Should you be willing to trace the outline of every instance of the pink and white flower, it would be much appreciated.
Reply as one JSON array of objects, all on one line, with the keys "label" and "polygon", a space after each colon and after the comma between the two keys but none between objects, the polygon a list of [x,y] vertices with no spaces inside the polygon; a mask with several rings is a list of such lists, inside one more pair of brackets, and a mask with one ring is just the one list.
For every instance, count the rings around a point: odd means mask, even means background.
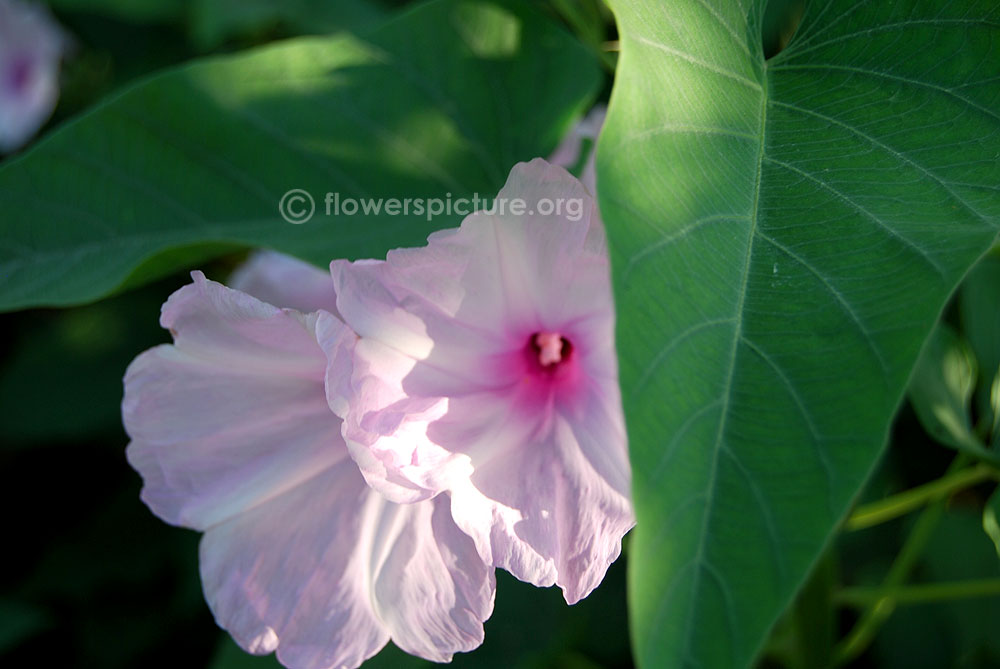
[{"label": "pink and white flower", "polygon": [[570,604],[588,595],[620,553],[622,537],[634,524],[629,495],[630,477],[614,347],[614,313],[603,227],[588,189],[562,169],[539,159],[514,168],[492,211],[473,214],[457,229],[435,232],[425,248],[390,251],[386,261],[333,262],[330,276],[290,257],[259,253],[232,278],[235,290],[207,280],[200,272],[164,305],[161,322],[175,340],[138,356],[126,373],[123,409],[130,463],[144,476],[143,500],[165,521],[203,531],[200,568],[206,597],[219,623],[250,653],[273,652],[290,668],[355,667],[391,640],[408,652],[439,662],[478,646],[493,606],[496,565],[535,585],[559,584]]},{"label": "pink and white flower", "polygon": [[194,274],[194,283],[177,291],[164,306],[160,323],[172,332],[175,342],[143,353],[130,366],[125,377],[124,424],[132,439],[126,455],[144,479],[143,500],[166,522],[204,531],[199,554],[204,592],[215,618],[247,652],[261,654],[277,651],[279,661],[293,669],[356,667],[391,640],[407,652],[444,663],[455,653],[473,649],[483,641],[483,622],[492,612],[495,586],[493,569],[484,564],[471,540],[452,521],[446,496],[403,506],[389,501],[366,484],[341,438],[341,421],[328,409],[325,376],[350,378],[350,352],[356,337],[329,311],[335,299],[329,275],[297,261],[263,253],[238,275],[238,284],[269,299],[297,306],[299,310],[282,309]]},{"label": "pink and white flower", "polygon": [[58,98],[60,61],[67,45],[66,38],[44,7],[19,0],[0,0],[0,153],[10,152],[20,147],[36,132],[52,113]]},{"label": "pink and white flower", "polygon": [[[604,232],[590,192],[564,170],[538,159],[514,167],[493,209],[468,216],[459,228],[434,233],[425,248],[390,251],[386,261],[334,262],[332,266],[339,315],[360,337],[353,349],[353,375],[348,385],[334,380],[339,371],[335,364],[327,375],[332,409],[344,418],[343,433],[351,453],[370,484],[395,502],[410,503],[450,496],[452,518],[474,541],[483,560],[535,585],[560,585],[568,602],[578,601],[596,587],[620,552],[621,539],[634,523],[630,500],[630,475],[614,345],[614,310]],[[515,201],[523,201],[527,213],[517,216]],[[327,348],[333,361],[341,351]]]}]

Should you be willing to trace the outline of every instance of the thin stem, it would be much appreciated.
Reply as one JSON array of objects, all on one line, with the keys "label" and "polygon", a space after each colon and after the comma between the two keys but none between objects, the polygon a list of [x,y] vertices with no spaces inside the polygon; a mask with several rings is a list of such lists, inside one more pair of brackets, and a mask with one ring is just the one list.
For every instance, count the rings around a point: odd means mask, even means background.
[{"label": "thin stem", "polygon": [[860,506],[850,516],[844,525],[847,530],[861,530],[885,522],[906,514],[929,503],[946,497],[954,492],[990,479],[1000,480],[1000,470],[984,462],[973,467],[960,470],[936,480],[894,495],[879,501]]},{"label": "thin stem", "polygon": [[[944,511],[946,498],[939,496],[929,503],[918,517],[903,546],[889,570],[880,587],[881,596],[874,598],[874,604],[867,609],[845,639],[840,643],[835,651],[835,661],[838,665],[845,664],[861,655],[868,646],[883,623],[890,617],[896,606],[896,601],[890,594],[897,590],[908,577],[937,526]],[[968,460],[967,455],[960,454],[952,461],[944,479],[962,470]]]},{"label": "thin stem", "polygon": [[914,585],[900,587],[890,591],[884,591],[879,587],[855,587],[845,588],[834,595],[835,603],[845,606],[862,607],[876,606],[886,597],[898,604],[917,604],[1000,595],[1000,578]]}]

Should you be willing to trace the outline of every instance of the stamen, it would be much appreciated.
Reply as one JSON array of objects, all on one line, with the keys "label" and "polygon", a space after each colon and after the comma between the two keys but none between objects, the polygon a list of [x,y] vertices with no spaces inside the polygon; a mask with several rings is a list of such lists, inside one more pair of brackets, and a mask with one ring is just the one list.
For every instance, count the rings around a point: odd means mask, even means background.
[{"label": "stamen", "polygon": [[546,332],[538,332],[534,338],[534,343],[537,350],[539,363],[544,367],[560,363],[569,351],[569,342],[558,333]]}]

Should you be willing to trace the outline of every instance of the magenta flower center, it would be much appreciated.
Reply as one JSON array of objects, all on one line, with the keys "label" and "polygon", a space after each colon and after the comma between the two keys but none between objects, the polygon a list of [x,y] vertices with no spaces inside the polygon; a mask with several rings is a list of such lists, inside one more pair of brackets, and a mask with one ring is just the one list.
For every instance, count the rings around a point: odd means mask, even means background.
[{"label": "magenta flower center", "polygon": [[537,357],[538,364],[544,369],[554,369],[571,357],[572,353],[572,343],[559,333],[543,331],[531,336],[529,344],[531,349]]}]

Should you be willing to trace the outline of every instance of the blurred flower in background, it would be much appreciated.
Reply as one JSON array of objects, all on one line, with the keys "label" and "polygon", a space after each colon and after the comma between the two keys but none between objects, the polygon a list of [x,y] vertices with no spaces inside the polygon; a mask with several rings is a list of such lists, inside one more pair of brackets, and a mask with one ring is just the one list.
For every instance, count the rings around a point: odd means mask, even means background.
[{"label": "blurred flower in background", "polygon": [[33,136],[49,117],[54,109],[59,95],[59,71],[61,58],[68,45],[68,39],[43,6],[16,0],[0,0],[0,153],[9,153],[21,147]]}]

